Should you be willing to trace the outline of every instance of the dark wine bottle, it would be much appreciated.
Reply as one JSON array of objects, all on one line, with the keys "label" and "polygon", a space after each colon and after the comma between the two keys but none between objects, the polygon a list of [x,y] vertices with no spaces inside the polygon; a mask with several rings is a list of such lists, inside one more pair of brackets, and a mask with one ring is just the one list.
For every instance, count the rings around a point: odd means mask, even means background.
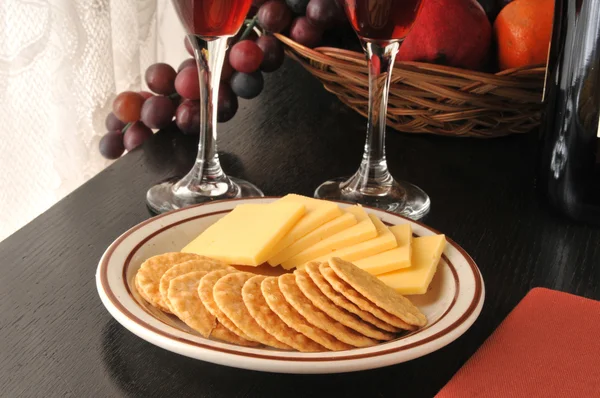
[{"label": "dark wine bottle", "polygon": [[538,187],[553,207],[573,219],[589,223],[600,224],[600,139],[599,122],[600,100],[600,0],[556,0],[552,41],[549,56],[545,93],[545,109],[541,131],[541,146],[538,181]]}]

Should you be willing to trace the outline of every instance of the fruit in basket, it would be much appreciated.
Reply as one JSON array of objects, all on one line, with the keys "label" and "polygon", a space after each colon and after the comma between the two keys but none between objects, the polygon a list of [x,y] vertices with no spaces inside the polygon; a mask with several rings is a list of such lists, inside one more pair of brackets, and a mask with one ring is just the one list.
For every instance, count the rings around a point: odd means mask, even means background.
[{"label": "fruit in basket", "polygon": [[339,19],[339,15],[341,12],[340,8],[336,5],[335,1],[329,0],[310,0],[306,9],[306,16],[312,24],[323,29],[327,29],[333,27]]},{"label": "fruit in basket", "polygon": [[312,48],[318,45],[321,41],[323,37],[323,30],[311,24],[307,17],[299,17],[294,20],[290,29],[290,38],[296,42],[307,47]]},{"label": "fruit in basket", "polygon": [[400,48],[398,55],[398,60],[405,61],[416,61],[447,65],[474,70],[482,69],[488,58],[491,46],[492,27],[481,5],[475,0],[423,0],[422,7],[413,27]]},{"label": "fruit in basket", "polygon": [[516,0],[505,7],[498,15],[494,24],[494,33],[496,40],[499,65],[501,70],[537,64],[542,64],[546,62],[552,33],[554,6],[554,0]]}]

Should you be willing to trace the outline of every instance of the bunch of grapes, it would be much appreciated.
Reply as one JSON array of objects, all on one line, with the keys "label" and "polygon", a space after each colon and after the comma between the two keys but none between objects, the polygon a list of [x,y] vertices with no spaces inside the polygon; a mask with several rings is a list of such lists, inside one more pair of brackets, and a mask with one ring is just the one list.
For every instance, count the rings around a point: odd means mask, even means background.
[{"label": "bunch of grapes", "polygon": [[336,0],[254,0],[254,4],[259,7],[257,13],[259,25],[266,31],[276,33],[285,32],[289,27],[289,37],[296,42],[310,48],[314,47],[321,43],[325,32],[337,26],[346,21],[343,11]]},{"label": "bunch of grapes", "polygon": [[[249,15],[253,17],[234,39],[226,57],[222,72],[218,98],[217,122],[226,122],[236,114],[238,107],[238,98],[251,99],[259,95],[264,87],[263,73],[275,72],[284,62],[284,50],[282,45],[271,33],[287,32],[294,41],[312,48],[320,43],[324,32],[344,20],[343,12],[335,0],[253,0],[254,6]],[[108,159],[115,159],[140,145],[153,134],[151,129],[164,129],[174,122],[184,134],[198,134],[200,121],[199,84],[196,62],[192,57],[181,63],[177,70],[165,63],[152,64],[146,71],[145,80],[151,92],[139,92],[127,91],[119,94],[113,102],[113,111],[107,115],[105,124],[108,131],[101,140],[99,147],[101,154]],[[185,45],[189,54],[193,56],[193,48],[186,38]],[[262,29],[263,33],[259,38],[254,29],[257,23]]]}]

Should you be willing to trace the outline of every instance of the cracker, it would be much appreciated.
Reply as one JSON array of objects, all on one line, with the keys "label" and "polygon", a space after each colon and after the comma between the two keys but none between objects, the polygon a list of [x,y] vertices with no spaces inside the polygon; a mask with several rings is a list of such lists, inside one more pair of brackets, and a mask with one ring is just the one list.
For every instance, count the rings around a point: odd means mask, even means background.
[{"label": "cracker", "polygon": [[188,253],[171,252],[151,257],[142,264],[136,275],[136,282],[141,296],[153,306],[162,310],[165,312],[170,313],[169,309],[163,300],[159,290],[160,279],[166,271],[176,264],[201,257],[199,255]]},{"label": "cracker", "polygon": [[302,292],[312,303],[316,307],[341,324],[365,336],[379,340],[390,340],[396,337],[394,334],[382,331],[367,323],[344,309],[337,306],[323,294],[304,270],[298,270],[294,272],[296,284]]},{"label": "cracker", "polygon": [[291,328],[313,340],[328,349],[336,351],[351,349],[351,346],[338,340],[330,334],[319,328],[311,324],[287,302],[278,286],[278,278],[272,277],[268,277],[261,282],[261,290],[266,301],[270,309],[274,312]]},{"label": "cracker", "polygon": [[216,326],[216,317],[208,311],[198,296],[198,285],[202,277],[206,275],[207,271],[195,271],[175,277],[171,280],[167,291],[167,295],[172,312],[188,326],[202,335],[203,337],[208,338]]},{"label": "cracker", "polygon": [[213,295],[215,302],[221,311],[245,334],[253,340],[268,346],[288,350],[292,348],[285,344],[269,333],[256,322],[249,312],[242,298],[242,290],[244,283],[255,275],[250,273],[237,272],[226,275],[219,279],[213,288]]},{"label": "cracker", "polygon": [[197,271],[203,271],[206,273],[219,269],[232,268],[227,265],[217,260],[210,259],[210,258],[201,256],[200,258],[187,261],[177,264],[166,271],[161,277],[159,285],[159,290],[163,300],[167,307],[174,313],[175,313],[171,307],[167,293],[170,281],[178,276]]},{"label": "cracker", "polygon": [[[319,269],[319,263],[308,263],[304,269],[315,284],[327,298],[328,298],[336,305],[356,315],[364,321],[369,323],[382,330],[394,333],[401,331],[402,330],[385,322],[377,318],[369,312],[365,311],[361,309],[339,292],[332,288],[328,281],[324,278]],[[404,325],[409,326],[403,322]]]},{"label": "cracker", "polygon": [[236,270],[224,269],[210,272],[205,276],[201,280],[198,287],[198,294],[203,303],[210,313],[215,316],[220,323],[238,336],[247,340],[253,340],[244,333],[228,318],[226,314],[222,312],[214,300],[213,289],[219,279],[226,275],[237,272]]},{"label": "cracker", "polygon": [[301,352],[318,352],[327,350],[324,347],[310,339],[306,336],[287,326],[276,313],[271,310],[266,301],[261,290],[261,283],[267,276],[257,275],[247,280],[242,289],[242,297],[248,311],[252,317],[262,328],[282,342]]},{"label": "cracker", "polygon": [[341,279],[374,304],[411,325],[421,327],[426,325],[427,319],[423,313],[408,299],[397,292],[376,277],[348,262],[336,257],[329,259],[329,265]]},{"label": "cracker", "polygon": [[302,292],[297,285],[293,274],[286,274],[279,277],[278,282],[281,291],[287,302],[303,316],[305,317],[308,322],[324,330],[344,343],[357,347],[366,347],[374,345],[378,343],[377,341],[367,337],[341,324],[317,308]]},{"label": "cracker", "polygon": [[380,320],[401,329],[408,330],[414,330],[415,327],[405,322],[401,319],[384,311],[372,303],[342,280],[327,264],[320,264],[319,269],[321,274],[331,286],[335,290],[354,304],[363,311],[367,311]]},{"label": "cracker", "polygon": [[236,334],[232,332],[217,321],[216,326],[212,331],[211,338],[218,339],[225,342],[234,344],[242,346],[253,347],[257,347],[261,345],[259,343],[242,338]]}]

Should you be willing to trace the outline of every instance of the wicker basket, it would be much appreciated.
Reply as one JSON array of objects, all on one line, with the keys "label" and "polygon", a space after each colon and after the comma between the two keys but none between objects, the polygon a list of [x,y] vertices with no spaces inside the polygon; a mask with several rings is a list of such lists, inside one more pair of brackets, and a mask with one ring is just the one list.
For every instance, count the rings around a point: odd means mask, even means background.
[{"label": "wicker basket", "polygon": [[[529,132],[540,124],[542,94],[546,67],[542,65],[502,71],[496,74],[485,73],[432,64],[412,62],[399,62],[394,66],[387,119],[387,125],[399,131],[414,133],[430,133],[439,135],[488,138]],[[331,47],[307,48],[278,33],[277,38],[284,44],[287,54],[320,80],[326,89],[334,94],[343,102],[362,115],[366,117],[368,105],[368,78],[367,65],[364,55],[356,52]]]}]

